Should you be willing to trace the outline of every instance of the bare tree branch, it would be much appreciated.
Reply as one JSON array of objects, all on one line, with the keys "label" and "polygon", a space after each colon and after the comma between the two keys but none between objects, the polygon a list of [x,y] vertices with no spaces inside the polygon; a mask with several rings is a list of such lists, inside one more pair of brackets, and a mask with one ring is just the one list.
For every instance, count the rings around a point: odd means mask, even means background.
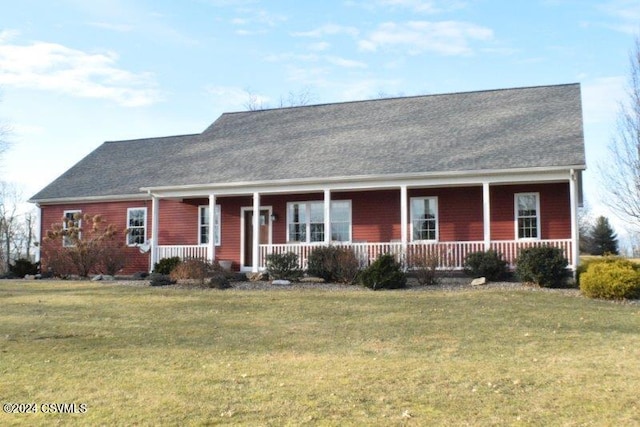
[{"label": "bare tree branch", "polygon": [[609,197],[605,197],[605,202],[619,218],[636,227],[640,227],[640,39],[636,38],[634,49],[630,55],[630,73],[627,90],[627,101],[619,103],[619,111],[616,136],[610,141],[609,150],[613,164],[602,167],[600,171]]}]

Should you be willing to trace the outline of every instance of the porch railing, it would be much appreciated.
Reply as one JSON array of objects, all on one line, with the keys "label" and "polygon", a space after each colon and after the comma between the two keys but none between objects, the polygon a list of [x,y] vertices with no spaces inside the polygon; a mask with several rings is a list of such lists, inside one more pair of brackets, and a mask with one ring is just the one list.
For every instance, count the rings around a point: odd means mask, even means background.
[{"label": "porch railing", "polygon": [[157,248],[157,259],[160,260],[164,258],[179,257],[182,259],[188,259],[192,258],[203,259],[208,259],[208,247],[203,245],[159,245]]},{"label": "porch railing", "polygon": [[[407,243],[405,253],[402,243],[398,242],[368,243],[334,243],[335,246],[347,247],[353,250],[361,265],[366,266],[383,254],[387,253],[394,254],[399,262],[410,261],[412,257],[419,257],[434,256],[439,260],[441,269],[459,270],[463,268],[466,256],[470,253],[485,250],[485,241],[464,241],[462,242],[441,242],[435,243],[413,242]],[[547,240],[524,241],[491,241],[490,248],[502,254],[504,258],[513,269],[520,249],[537,246],[552,246],[562,249],[567,259],[571,264],[572,256],[572,246],[571,239],[545,239]],[[260,268],[266,268],[266,256],[275,253],[280,254],[290,252],[295,253],[298,257],[300,268],[306,269],[309,255],[312,250],[323,244],[296,244],[282,244],[260,245]]]},{"label": "porch railing", "polygon": [[[459,270],[463,268],[465,258],[469,253],[484,250],[486,244],[482,241],[464,241],[460,242],[441,242],[435,243],[413,242],[406,243],[406,252],[401,242],[357,243],[334,243],[335,246],[347,247],[353,250],[362,267],[367,266],[381,255],[387,253],[394,254],[399,262],[410,261],[412,257],[418,257],[435,256],[440,262],[440,269],[446,269]],[[513,268],[520,249],[538,246],[553,246],[561,249],[571,264],[573,247],[571,239],[547,239],[545,240],[517,241],[490,241],[490,248],[502,254],[504,258],[509,264]],[[298,257],[300,268],[306,269],[310,253],[316,248],[324,244],[307,244],[294,243],[290,244],[259,245],[259,268],[263,270],[266,266],[266,257],[268,254],[294,252]],[[192,258],[208,259],[208,246],[202,245],[158,245],[157,250],[157,260],[177,256],[183,259]]]}]

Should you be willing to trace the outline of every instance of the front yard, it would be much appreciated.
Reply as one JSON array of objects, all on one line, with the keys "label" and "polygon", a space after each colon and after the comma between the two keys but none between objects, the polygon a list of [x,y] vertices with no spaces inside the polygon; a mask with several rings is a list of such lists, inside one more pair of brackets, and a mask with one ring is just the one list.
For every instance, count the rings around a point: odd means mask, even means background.
[{"label": "front yard", "polygon": [[[585,299],[560,292],[538,292],[520,288],[422,292],[396,291],[288,289],[284,290],[212,290],[127,286],[112,283],[0,281],[0,394],[3,403],[35,404],[39,412],[0,414],[0,425],[104,424],[133,425],[200,425],[204,424],[281,425],[640,425],[640,306]],[[43,413],[50,403],[84,404],[75,414]]]}]

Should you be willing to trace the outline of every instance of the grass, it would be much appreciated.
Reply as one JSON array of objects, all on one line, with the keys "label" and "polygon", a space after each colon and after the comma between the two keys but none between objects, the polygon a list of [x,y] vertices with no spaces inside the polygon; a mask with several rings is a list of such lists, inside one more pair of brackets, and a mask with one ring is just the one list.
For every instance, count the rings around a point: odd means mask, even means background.
[{"label": "grass", "polygon": [[127,286],[84,282],[41,282],[1,281],[0,286],[0,393],[3,403],[86,403],[87,411],[81,414],[0,414],[0,425],[355,425],[640,425],[640,305],[596,301],[559,293],[489,289],[452,292],[277,290],[272,291],[194,290]]}]

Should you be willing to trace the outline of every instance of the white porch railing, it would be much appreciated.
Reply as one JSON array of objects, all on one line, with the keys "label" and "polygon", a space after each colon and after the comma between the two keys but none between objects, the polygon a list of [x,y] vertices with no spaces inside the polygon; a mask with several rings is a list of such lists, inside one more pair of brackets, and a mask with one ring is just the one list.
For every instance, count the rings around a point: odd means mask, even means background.
[{"label": "white porch railing", "polygon": [[164,258],[177,257],[184,259],[196,258],[199,259],[208,259],[208,247],[205,245],[159,245],[157,248],[157,260],[160,260]]},{"label": "white porch railing", "polygon": [[[399,261],[405,261],[414,257],[436,256],[440,261],[440,269],[462,269],[467,255],[472,252],[483,251],[485,247],[483,241],[465,241],[461,242],[441,242],[435,243],[413,242],[406,243],[406,254],[401,242],[361,243],[332,243],[336,246],[347,247],[353,250],[362,267],[367,266],[381,255],[387,253],[394,254]],[[505,259],[513,268],[520,249],[537,246],[552,246],[562,249],[567,259],[571,262],[573,249],[571,239],[548,239],[546,240],[516,241],[494,241],[490,242],[490,248],[502,254]],[[322,243],[308,244],[294,243],[290,244],[259,245],[259,268],[263,270],[266,266],[266,256],[275,253],[281,254],[289,252],[295,253],[298,257],[300,268],[306,269],[309,255],[316,248],[323,245]],[[158,245],[157,250],[157,260],[177,256],[183,259],[193,258],[208,259],[208,246],[202,245]]]},{"label": "white porch railing", "polygon": [[[368,265],[382,254],[389,253],[394,254],[399,261],[404,261],[413,257],[435,256],[440,262],[439,268],[459,270],[463,268],[466,256],[470,253],[485,250],[484,241],[466,241],[462,242],[441,242],[435,243],[413,242],[407,243],[405,254],[402,243],[398,242],[370,243],[334,243],[335,246],[347,247],[353,250],[363,267]],[[546,239],[548,240],[525,241],[492,241],[490,248],[502,254],[510,267],[514,267],[515,261],[521,249],[536,246],[552,246],[562,249],[567,259],[571,262],[572,248],[571,239]],[[313,249],[324,244],[282,244],[260,245],[260,269],[266,268],[266,256],[275,253],[280,254],[290,252],[295,253],[298,257],[300,268],[306,269],[309,255]]]}]

